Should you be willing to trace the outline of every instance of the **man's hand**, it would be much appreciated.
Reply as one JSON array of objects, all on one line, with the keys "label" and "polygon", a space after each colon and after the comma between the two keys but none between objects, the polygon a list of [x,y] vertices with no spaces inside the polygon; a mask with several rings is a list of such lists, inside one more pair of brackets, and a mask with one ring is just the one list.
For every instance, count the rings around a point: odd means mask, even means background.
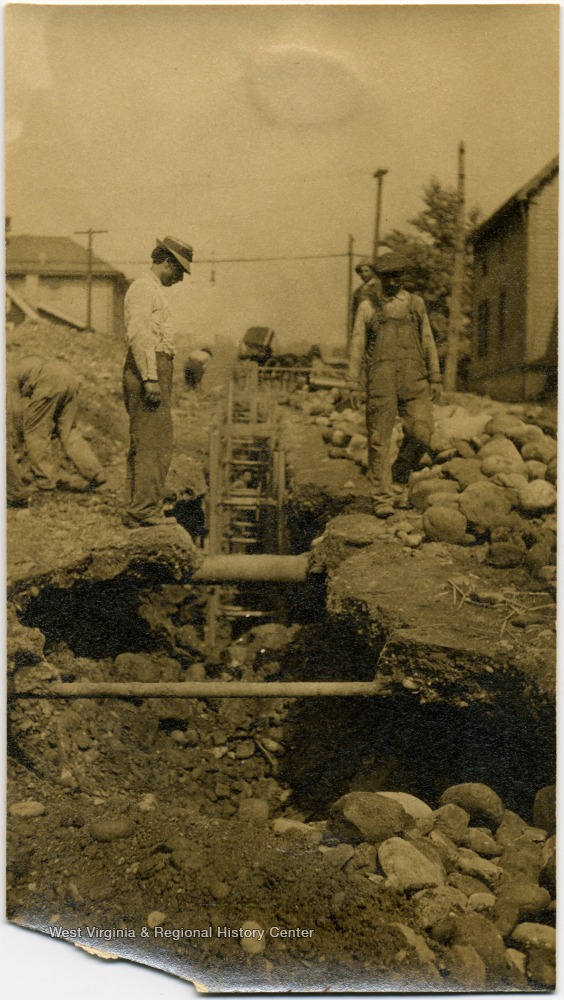
[{"label": "man's hand", "polygon": [[431,402],[435,404],[439,405],[442,397],[442,387],[440,382],[433,382],[430,385]]},{"label": "man's hand", "polygon": [[159,382],[155,380],[148,380],[143,383],[145,401],[149,409],[156,409],[160,406],[162,397]]},{"label": "man's hand", "polygon": [[354,379],[347,379],[347,386],[349,394],[350,405],[353,410],[358,410],[361,402],[361,393],[359,381]]}]

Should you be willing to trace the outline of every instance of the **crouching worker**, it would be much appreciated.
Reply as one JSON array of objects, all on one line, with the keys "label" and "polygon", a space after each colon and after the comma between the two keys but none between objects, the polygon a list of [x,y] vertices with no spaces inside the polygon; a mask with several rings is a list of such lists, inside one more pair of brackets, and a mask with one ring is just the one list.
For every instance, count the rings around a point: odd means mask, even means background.
[{"label": "crouching worker", "polygon": [[[80,433],[76,425],[78,410],[79,384],[77,376],[69,366],[57,360],[45,360],[38,357],[28,357],[15,362],[8,372],[8,394],[13,393],[12,408],[19,396],[22,406],[23,434],[29,465],[34,477],[34,485],[41,490],[50,491],[59,486],[85,491],[96,489],[106,481],[100,461]],[[61,474],[58,461],[52,447],[52,438],[57,438],[64,453],[75,467],[79,474],[75,481]]]},{"label": "crouching worker", "polygon": [[193,389],[197,388],[200,384],[213,353],[209,347],[205,346],[191,352],[186,360],[184,367],[184,376],[187,387]]},{"label": "crouching worker", "polygon": [[393,469],[397,481],[406,482],[410,471],[416,467],[429,446],[432,429],[432,402],[438,399],[440,391],[440,372],[437,351],[424,303],[421,297],[402,288],[403,275],[409,267],[408,261],[399,253],[389,253],[376,262],[375,269],[381,283],[381,294],[375,293],[359,302],[351,342],[348,377],[352,406],[358,407],[360,391],[360,374],[363,360],[366,368],[366,417],[368,441],[368,471],[374,514],[384,519],[394,513],[390,448],[394,423],[399,413],[404,433],[403,444]]}]

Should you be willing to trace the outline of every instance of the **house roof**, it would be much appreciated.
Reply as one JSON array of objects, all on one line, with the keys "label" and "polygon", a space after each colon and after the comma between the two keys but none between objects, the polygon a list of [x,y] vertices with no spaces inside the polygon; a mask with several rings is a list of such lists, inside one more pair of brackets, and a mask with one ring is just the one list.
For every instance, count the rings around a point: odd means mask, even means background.
[{"label": "house roof", "polygon": [[529,202],[545,184],[552,180],[559,170],[559,157],[556,155],[526,184],[517,191],[492,214],[477,227],[471,237],[471,242],[476,243],[491,230],[496,228],[502,218],[520,206]]},{"label": "house roof", "polygon": [[[88,269],[88,253],[86,248],[77,243],[69,237],[53,236],[10,235],[7,240],[6,249],[6,272],[8,276],[31,274],[50,276],[84,276]],[[112,277],[120,281],[126,281],[125,276],[108,263],[93,254],[92,263],[92,275]]]},{"label": "house roof", "polygon": [[40,322],[40,317],[36,311],[32,307],[23,296],[19,294],[6,282],[5,289],[6,297],[29,319],[33,322]]}]

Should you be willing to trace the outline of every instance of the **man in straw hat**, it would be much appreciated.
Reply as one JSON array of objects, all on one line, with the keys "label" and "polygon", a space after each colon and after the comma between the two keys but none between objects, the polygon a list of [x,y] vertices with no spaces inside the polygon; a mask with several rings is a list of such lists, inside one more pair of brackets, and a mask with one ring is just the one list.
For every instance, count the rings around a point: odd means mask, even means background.
[{"label": "man in straw hat", "polygon": [[125,297],[125,316],[127,352],[123,376],[124,399],[130,422],[130,446],[127,461],[128,508],[124,517],[124,525],[132,528],[170,525],[175,520],[165,517],[162,508],[164,486],[172,455],[172,431],[171,398],[174,349],[174,332],[168,302],[163,290],[182,281],[185,273],[190,274],[193,250],[191,246],[175,238],[167,237],[162,241],[157,239],[150,270],[132,283]]},{"label": "man in straw hat", "polygon": [[366,369],[366,415],[368,439],[368,475],[371,485],[374,515],[385,518],[394,513],[394,499],[390,450],[393,429],[398,412],[403,426],[404,438],[394,469],[396,480],[406,482],[411,469],[415,467],[429,446],[432,429],[432,415],[431,402],[438,398],[440,391],[440,371],[436,348],[423,298],[402,288],[403,276],[410,266],[408,260],[398,253],[388,253],[377,260],[375,267],[382,286],[380,303],[365,299],[360,302],[356,316],[351,343],[348,378],[353,406],[358,405],[361,366],[364,358]]}]

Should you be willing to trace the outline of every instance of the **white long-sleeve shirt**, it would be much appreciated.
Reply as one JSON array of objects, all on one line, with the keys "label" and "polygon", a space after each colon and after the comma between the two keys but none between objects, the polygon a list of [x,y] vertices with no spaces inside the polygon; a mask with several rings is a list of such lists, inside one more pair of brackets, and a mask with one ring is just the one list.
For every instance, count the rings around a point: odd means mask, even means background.
[{"label": "white long-sleeve shirt", "polygon": [[[430,382],[441,382],[440,370],[436,347],[424,302],[422,298],[401,288],[396,295],[389,299],[382,298],[381,308],[384,315],[393,318],[402,318],[411,310],[417,314],[420,321],[421,341]],[[374,313],[374,307],[370,299],[363,299],[357,309],[351,338],[348,375],[352,381],[358,381],[366,346],[367,336]]]},{"label": "white long-sleeve shirt", "polygon": [[169,305],[160,281],[154,273],[149,271],[132,283],[126,294],[124,309],[126,330],[125,337],[143,381],[157,380],[156,352],[163,353],[171,357],[175,355],[174,332]]}]

